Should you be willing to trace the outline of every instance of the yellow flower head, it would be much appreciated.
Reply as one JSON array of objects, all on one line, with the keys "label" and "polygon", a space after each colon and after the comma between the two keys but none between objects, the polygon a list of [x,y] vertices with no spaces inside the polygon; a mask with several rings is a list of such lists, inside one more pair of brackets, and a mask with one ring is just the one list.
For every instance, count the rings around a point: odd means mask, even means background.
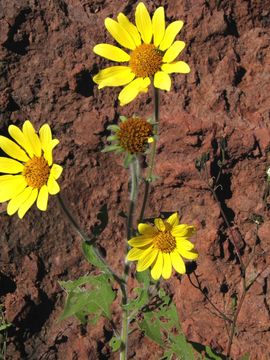
[{"label": "yellow flower head", "polygon": [[60,190],[58,183],[56,181],[60,176],[62,172],[62,166],[53,163],[52,151],[59,142],[57,139],[52,139],[52,133],[49,125],[45,124],[41,127],[38,135],[29,120],[24,122],[22,130],[11,124],[8,129],[10,136],[17,142],[15,142],[4,136],[0,136],[0,148],[11,158],[5,157],[0,157],[0,172],[8,175],[0,175],[0,202],[4,202],[9,201],[7,208],[7,214],[12,215],[18,211],[18,215],[21,219],[34,203],[37,199],[37,207],[43,211],[47,210],[48,194],[53,195],[57,194]]},{"label": "yellow flower head", "polygon": [[158,280],[161,276],[165,279],[169,279],[172,272],[172,266],[178,273],[182,274],[186,273],[186,268],[182,257],[189,260],[196,260],[199,254],[194,249],[194,245],[188,240],[195,232],[195,227],[185,224],[179,224],[179,219],[177,211],[164,221],[160,218],[154,219],[155,226],[142,223],[138,225],[138,230],[141,235],[134,237],[127,242],[133,247],[129,252],[126,258],[131,261],[138,260],[137,271],[143,271],[150,267],[151,267],[151,275],[154,280]]},{"label": "yellow flower head", "polygon": [[129,62],[128,66],[113,66],[102,70],[92,78],[99,85],[99,89],[108,86],[125,86],[119,94],[120,105],[124,105],[130,103],[141,92],[147,92],[152,79],[155,87],[160,89],[169,91],[171,87],[170,73],[181,73],[185,74],[191,72],[188,64],[182,61],[174,61],[185,47],[185,43],[174,39],[183,26],[183,21],[174,21],[165,28],[165,16],[163,7],[156,8],[152,20],[144,4],[141,2],[136,6],[135,19],[136,26],[128,20],[128,19],[123,13],[119,13],[116,21],[110,18],[105,18],[105,27],[116,41],[123,47],[128,49],[129,53],[115,46],[108,44],[99,44],[94,47],[93,51],[97,54],[112,61],[121,62]]},{"label": "yellow flower head", "polygon": [[134,116],[129,118],[121,116],[121,121],[119,125],[110,125],[106,128],[114,133],[114,134],[108,137],[108,141],[114,142],[111,146],[106,146],[103,152],[113,151],[120,152],[126,152],[130,154],[141,154],[145,152],[147,148],[148,143],[151,142],[152,137],[153,133],[153,125],[151,124],[152,118],[148,119],[148,120]]}]

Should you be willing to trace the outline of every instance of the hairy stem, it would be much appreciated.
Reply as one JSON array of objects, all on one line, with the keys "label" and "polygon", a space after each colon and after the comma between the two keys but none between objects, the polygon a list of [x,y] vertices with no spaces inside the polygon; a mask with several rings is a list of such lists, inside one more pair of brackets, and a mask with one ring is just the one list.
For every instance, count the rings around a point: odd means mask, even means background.
[{"label": "hairy stem", "polygon": [[227,358],[230,359],[231,349],[235,332],[236,325],[238,316],[242,307],[247,291],[247,290],[248,289],[244,288],[240,299],[233,317],[233,321],[231,326],[231,330],[229,338],[229,341],[227,349]]},{"label": "hairy stem", "polygon": [[145,181],[145,187],[144,191],[143,202],[139,218],[139,222],[141,222],[142,221],[144,217],[144,213],[146,208],[149,196],[150,190],[150,186],[153,179],[153,173],[156,154],[157,148],[157,141],[156,136],[158,135],[159,115],[159,91],[157,88],[153,87],[154,99],[154,104],[153,119],[154,123],[153,130],[155,137],[154,135],[154,140],[152,144],[152,149],[151,151],[149,165],[147,175]]},{"label": "hairy stem", "polygon": [[[137,158],[131,162],[130,167],[131,184],[129,204],[129,208],[127,222],[127,239],[129,240],[133,235],[133,229],[134,213],[136,206],[138,190],[138,183],[140,166]],[[120,360],[127,360],[128,340],[129,317],[129,313],[126,308],[122,308],[123,313],[122,314],[121,344],[120,355]],[[124,278],[125,280],[125,296],[122,297],[122,305],[127,305],[128,301],[128,286],[127,284],[129,272],[129,262],[125,258]],[[127,243],[125,257],[126,258],[129,248]]]}]

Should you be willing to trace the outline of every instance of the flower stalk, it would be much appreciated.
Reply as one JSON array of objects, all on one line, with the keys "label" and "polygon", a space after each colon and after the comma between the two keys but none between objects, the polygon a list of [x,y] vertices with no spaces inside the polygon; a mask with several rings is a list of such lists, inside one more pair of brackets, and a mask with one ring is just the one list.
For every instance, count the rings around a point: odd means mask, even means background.
[{"label": "flower stalk", "polygon": [[153,138],[152,149],[151,149],[149,165],[146,178],[145,181],[145,186],[142,206],[139,219],[139,223],[143,220],[145,211],[147,204],[149,196],[151,183],[153,180],[153,176],[154,166],[157,148],[158,124],[159,126],[159,89],[158,89],[153,86],[154,107],[153,112],[153,123],[154,121],[153,130],[154,136]]},{"label": "flower stalk", "polygon": [[[127,238],[129,239],[133,236],[133,232],[134,212],[136,208],[137,197],[138,193],[138,187],[139,179],[140,165],[137,157],[136,156],[130,164],[130,172],[131,182],[129,204],[129,209],[127,221]],[[120,352],[120,360],[127,360],[128,340],[129,316],[129,312],[124,306],[122,311],[122,318],[121,341],[122,344]],[[126,256],[129,250],[129,246],[127,242],[126,248],[125,259],[124,278],[124,282],[125,292],[123,292],[122,301],[122,305],[128,305],[128,282],[127,284],[129,273],[129,263],[126,259]]]}]

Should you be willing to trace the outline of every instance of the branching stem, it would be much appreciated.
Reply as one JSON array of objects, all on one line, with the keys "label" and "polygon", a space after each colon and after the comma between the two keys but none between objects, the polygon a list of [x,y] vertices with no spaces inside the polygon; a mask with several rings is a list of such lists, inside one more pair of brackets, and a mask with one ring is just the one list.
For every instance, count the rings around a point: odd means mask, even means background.
[{"label": "branching stem", "polygon": [[[258,232],[258,224],[256,227],[256,231],[255,242],[252,250],[252,254],[246,265],[244,264],[238,247],[237,242],[235,235],[232,230],[228,219],[223,209],[216,193],[216,189],[217,189],[219,185],[217,185],[221,175],[222,168],[221,167],[217,177],[213,183],[209,177],[207,163],[204,166],[205,177],[205,181],[209,190],[212,194],[215,201],[219,207],[221,214],[230,234],[230,238],[232,242],[239,261],[241,270],[242,292],[240,299],[238,302],[231,319],[230,319],[224,314],[219,311],[210,300],[206,294],[203,294],[209,302],[222,317],[224,320],[230,324],[230,328],[228,344],[226,354],[227,359],[231,359],[231,350],[235,333],[236,326],[237,320],[247,293],[251,286],[253,285],[254,281],[247,285],[246,278],[246,272],[247,268],[251,261],[255,253],[255,249]],[[224,159],[224,153],[223,156]]]}]

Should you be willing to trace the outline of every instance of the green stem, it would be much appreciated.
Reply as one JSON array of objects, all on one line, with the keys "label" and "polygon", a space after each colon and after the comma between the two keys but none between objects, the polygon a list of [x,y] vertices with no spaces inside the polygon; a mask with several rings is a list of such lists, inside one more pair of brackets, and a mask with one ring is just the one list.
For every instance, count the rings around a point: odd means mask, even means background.
[{"label": "green stem", "polygon": [[131,162],[130,166],[131,184],[129,204],[129,210],[127,222],[127,236],[129,240],[133,235],[133,224],[134,212],[136,204],[138,190],[138,186],[139,170],[138,159],[136,158]]},{"label": "green stem", "polygon": [[[133,235],[133,225],[134,213],[136,206],[137,197],[138,191],[138,184],[139,172],[140,166],[137,158],[135,158],[130,165],[131,184],[129,204],[129,209],[127,223],[127,235],[128,241]],[[128,340],[129,315],[127,308],[122,308],[123,313],[122,314],[121,345],[120,356],[120,360],[127,360]],[[125,258],[124,278],[125,282],[125,293],[123,293],[122,301],[122,305],[128,305],[128,286],[127,284],[129,272],[129,264],[127,260],[126,261],[126,256],[129,250],[129,247],[127,243]]]},{"label": "green stem", "polygon": [[143,202],[140,214],[139,221],[140,222],[142,221],[144,217],[144,213],[146,208],[149,196],[150,190],[150,185],[153,179],[153,173],[156,154],[157,148],[157,140],[156,138],[158,134],[159,116],[159,91],[157,88],[153,87],[154,99],[154,109],[153,113],[154,127],[153,125],[154,140],[152,144],[152,152],[151,150],[149,165],[147,175],[145,181],[145,188],[144,193]]},{"label": "green stem", "polygon": [[227,349],[227,359],[231,359],[231,355],[230,357],[233,340],[235,333],[236,325],[238,317],[239,314],[243,304],[247,291],[247,290],[248,289],[244,288],[236,310],[233,317],[233,322],[231,326],[231,333],[230,331],[229,341]]}]

